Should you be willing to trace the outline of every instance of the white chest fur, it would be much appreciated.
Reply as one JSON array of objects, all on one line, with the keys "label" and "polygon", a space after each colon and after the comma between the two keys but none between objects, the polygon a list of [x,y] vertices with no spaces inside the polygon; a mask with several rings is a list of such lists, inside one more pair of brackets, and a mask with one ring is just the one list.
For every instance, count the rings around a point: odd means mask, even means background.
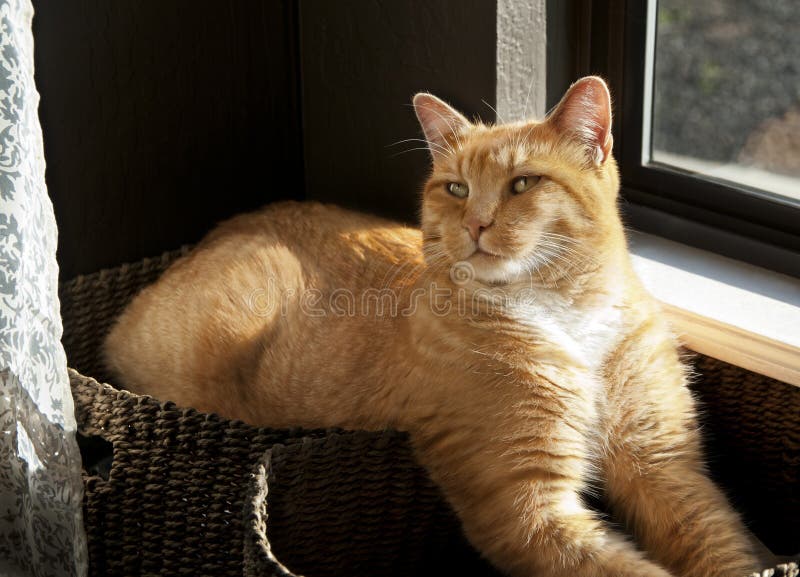
[{"label": "white chest fur", "polygon": [[555,345],[573,358],[582,365],[593,371],[601,365],[607,356],[619,342],[621,337],[622,313],[615,295],[608,295],[589,305],[580,306],[555,291],[542,290],[536,293],[535,297],[515,306],[512,311],[514,318],[537,338]]}]

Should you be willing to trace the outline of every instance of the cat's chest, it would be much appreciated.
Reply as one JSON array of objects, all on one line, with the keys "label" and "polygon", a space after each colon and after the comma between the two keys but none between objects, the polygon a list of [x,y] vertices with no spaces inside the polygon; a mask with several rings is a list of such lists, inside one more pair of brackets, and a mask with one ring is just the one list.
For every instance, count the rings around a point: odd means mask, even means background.
[{"label": "cat's chest", "polygon": [[596,370],[620,341],[623,323],[622,309],[616,305],[614,299],[608,298],[589,304],[577,304],[556,294],[541,294],[533,301],[517,307],[512,312],[513,318],[523,326],[535,340],[547,342],[567,354],[578,363],[592,370]]}]

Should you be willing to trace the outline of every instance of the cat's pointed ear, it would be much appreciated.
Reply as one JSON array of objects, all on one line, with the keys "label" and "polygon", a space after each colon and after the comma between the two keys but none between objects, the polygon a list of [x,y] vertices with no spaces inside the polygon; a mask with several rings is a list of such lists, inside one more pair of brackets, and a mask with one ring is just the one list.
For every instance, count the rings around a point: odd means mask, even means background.
[{"label": "cat's pointed ear", "polygon": [[589,160],[596,165],[602,165],[610,154],[613,144],[613,138],[611,132],[612,116],[610,95],[606,84],[600,77],[588,76],[580,79],[570,87],[560,102],[546,119],[560,131],[570,135],[585,145]]},{"label": "cat's pointed ear", "polygon": [[455,135],[455,139],[469,127],[470,123],[464,116],[440,99],[430,93],[417,93],[413,99],[414,109],[432,153],[443,153],[449,150],[452,145],[447,142]]}]

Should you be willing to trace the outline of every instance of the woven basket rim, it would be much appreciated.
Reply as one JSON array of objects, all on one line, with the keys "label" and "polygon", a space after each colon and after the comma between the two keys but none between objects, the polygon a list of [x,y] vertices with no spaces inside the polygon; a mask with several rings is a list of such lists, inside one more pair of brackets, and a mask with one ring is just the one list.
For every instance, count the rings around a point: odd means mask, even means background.
[{"label": "woven basket rim", "polygon": [[266,568],[272,572],[272,577],[298,577],[279,560],[272,550],[267,531],[269,512],[268,498],[269,494],[269,482],[272,466],[272,454],[274,449],[285,446],[277,443],[271,448],[267,449],[255,465],[250,475],[248,491],[244,499],[243,512],[243,541],[244,571],[245,575]]},{"label": "woven basket rim", "polygon": [[[113,385],[83,374],[76,370],[68,367],[68,372],[71,383],[78,382],[96,392],[94,396],[110,396],[116,400],[139,406],[146,405],[157,411],[177,413],[186,418],[195,418],[233,428],[242,427],[253,430],[286,433],[286,438],[309,443],[323,441],[330,438],[338,438],[363,435],[402,439],[410,443],[410,439],[407,432],[394,429],[383,429],[374,431],[358,429],[345,429],[336,427],[318,428],[296,427],[267,427],[254,425],[238,419],[232,419],[216,413],[205,412],[194,408],[181,406],[172,401],[162,401],[150,395],[136,393],[125,389],[118,388]],[[274,443],[272,448],[286,449],[288,443]],[[85,426],[79,418],[77,425],[79,433]]]},{"label": "woven basket rim", "polygon": [[75,380],[80,381],[83,385],[87,385],[96,391],[98,395],[108,395],[122,401],[132,401],[141,405],[151,405],[155,408],[166,411],[175,411],[186,416],[202,416],[212,420],[246,425],[250,427],[259,428],[239,420],[227,418],[216,413],[206,413],[190,407],[182,407],[171,401],[162,401],[150,395],[137,393],[123,388],[119,388],[109,383],[98,380],[90,376],[85,375],[73,368],[67,367],[71,383]]},{"label": "woven basket rim", "polygon": [[126,261],[117,265],[104,267],[94,272],[77,275],[69,279],[59,282],[59,288],[62,290],[72,290],[80,287],[85,284],[96,282],[101,282],[106,278],[111,278],[126,275],[131,268],[139,268],[146,269],[155,266],[163,267],[170,264],[176,259],[189,253],[194,246],[193,244],[184,244],[175,249],[165,251],[155,256],[147,257],[134,261]]}]

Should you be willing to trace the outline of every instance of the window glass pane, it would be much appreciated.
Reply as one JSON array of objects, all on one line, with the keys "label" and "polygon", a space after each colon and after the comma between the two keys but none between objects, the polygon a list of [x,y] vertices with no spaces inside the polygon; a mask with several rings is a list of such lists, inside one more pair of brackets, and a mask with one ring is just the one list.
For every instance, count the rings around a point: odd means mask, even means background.
[{"label": "window glass pane", "polygon": [[653,67],[653,91],[650,160],[721,179],[732,181],[800,201],[800,0],[658,0],[654,16],[656,21],[655,53]]}]

